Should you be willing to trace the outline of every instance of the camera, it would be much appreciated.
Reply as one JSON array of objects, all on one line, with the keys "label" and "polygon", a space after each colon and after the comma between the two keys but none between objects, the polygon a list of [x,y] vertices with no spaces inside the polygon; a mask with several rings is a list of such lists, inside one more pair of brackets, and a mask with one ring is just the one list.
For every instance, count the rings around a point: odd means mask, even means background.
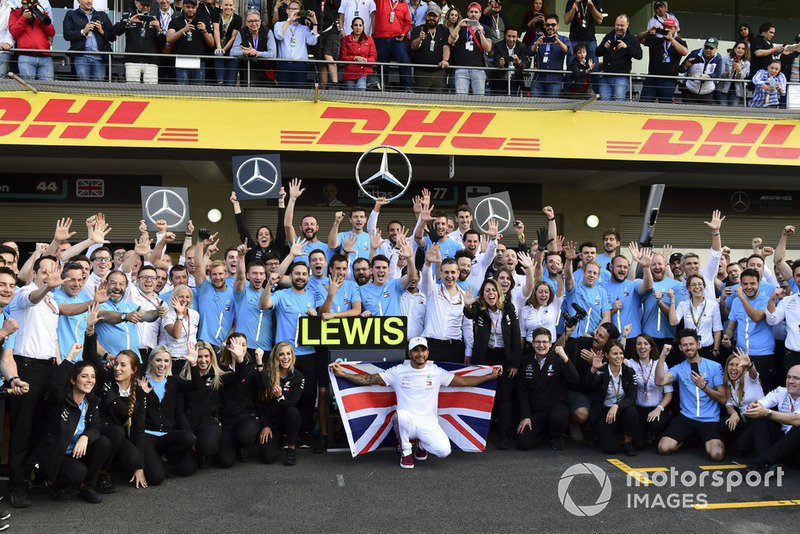
[{"label": "camera", "polygon": [[669,34],[669,30],[668,30],[664,28],[656,28],[655,31],[657,34],[666,36],[667,35]]},{"label": "camera", "polygon": [[34,16],[37,19],[45,26],[49,26],[51,24],[51,20],[49,16],[40,8],[39,0],[21,0],[22,8],[27,8]]},{"label": "camera", "polygon": [[298,15],[301,18],[306,18],[310,16],[310,10],[299,10]]},{"label": "camera", "polygon": [[588,315],[585,309],[580,306],[576,303],[572,303],[572,306],[575,311],[575,315],[571,316],[565,311],[561,314],[565,321],[565,327],[571,328],[578,324],[581,320],[585,319]]},{"label": "camera", "polygon": [[206,228],[200,228],[198,232],[198,240],[203,241],[209,238],[210,238],[211,234],[209,230]]}]

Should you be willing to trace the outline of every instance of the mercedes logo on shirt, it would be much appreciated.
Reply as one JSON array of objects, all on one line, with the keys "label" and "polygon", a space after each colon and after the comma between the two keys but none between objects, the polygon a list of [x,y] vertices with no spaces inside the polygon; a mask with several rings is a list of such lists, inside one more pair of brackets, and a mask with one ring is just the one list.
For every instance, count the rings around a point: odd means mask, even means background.
[{"label": "mercedes logo on shirt", "polygon": [[[396,148],[388,145],[380,145],[371,148],[364,152],[359,159],[356,166],[355,175],[356,181],[359,188],[366,196],[374,200],[381,196],[391,201],[401,197],[408,188],[411,182],[412,172],[412,168],[409,159],[403,152]],[[366,156],[373,152],[382,150],[381,161],[378,170],[364,180],[361,179],[361,166]],[[400,155],[405,161],[407,169],[407,175],[396,175],[389,169],[388,158],[389,151],[392,151]],[[374,195],[363,187],[371,184],[378,189],[378,194]]]},{"label": "mercedes logo on shirt", "polygon": [[277,186],[279,173],[274,164],[267,159],[260,157],[252,157],[241,164],[237,170],[235,178],[240,189],[246,193],[255,197],[262,197],[267,195]]},{"label": "mercedes logo on shirt", "polygon": [[733,193],[730,200],[732,209],[737,212],[744,212],[748,210],[750,206],[750,196],[745,192],[740,190]]},{"label": "mercedes logo on shirt", "polygon": [[511,208],[506,202],[499,198],[490,196],[483,199],[476,206],[474,212],[475,221],[482,231],[487,231],[489,227],[488,223],[491,219],[495,219],[498,224],[498,232],[501,233],[505,231],[511,223]]},{"label": "mercedes logo on shirt", "polygon": [[154,224],[158,220],[165,220],[167,224],[168,229],[176,228],[187,220],[188,216],[188,208],[186,203],[180,195],[174,191],[169,189],[158,189],[155,191],[151,192],[144,202],[144,211],[147,218]]}]

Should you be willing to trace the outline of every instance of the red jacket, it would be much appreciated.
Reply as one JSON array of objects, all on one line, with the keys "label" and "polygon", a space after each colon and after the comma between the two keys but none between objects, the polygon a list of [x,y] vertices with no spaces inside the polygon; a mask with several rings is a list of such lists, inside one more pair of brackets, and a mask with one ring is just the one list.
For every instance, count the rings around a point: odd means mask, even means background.
[{"label": "red jacket", "polygon": [[[409,34],[411,30],[412,26],[408,5],[404,0],[400,0],[396,2],[393,0],[376,0],[376,7],[374,33],[374,38],[386,38]],[[393,10],[395,14],[393,23],[390,21]]]},{"label": "red jacket", "polygon": [[[55,34],[55,29],[53,25],[43,26],[41,22],[34,17],[29,20],[24,17],[22,8],[17,8],[10,13],[9,22],[9,31],[15,39],[17,48],[30,49],[50,50],[51,45],[50,40]],[[20,54],[30,54],[21,51]],[[51,55],[48,53],[42,55]]]},{"label": "red jacket", "polygon": [[[362,34],[363,38],[361,42],[355,40],[352,33],[342,40],[340,55],[340,60],[345,61],[354,61],[355,56],[360,56],[366,58],[368,62],[377,62],[377,52],[373,38],[365,34]],[[360,63],[358,64],[348,64],[344,66],[343,80],[355,80],[373,73],[373,68],[366,63]]]}]

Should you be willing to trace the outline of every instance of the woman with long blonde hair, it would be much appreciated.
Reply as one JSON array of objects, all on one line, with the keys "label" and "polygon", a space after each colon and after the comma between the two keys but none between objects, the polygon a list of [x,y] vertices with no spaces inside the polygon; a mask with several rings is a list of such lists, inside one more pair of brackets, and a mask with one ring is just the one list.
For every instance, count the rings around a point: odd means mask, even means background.
[{"label": "woman with long blonde hair", "polygon": [[[296,358],[291,344],[287,342],[279,342],[273,347],[266,365],[261,365],[259,376],[259,384],[262,389],[259,394],[258,412],[262,427],[259,437],[261,456],[264,463],[271,464],[277,459],[281,434],[285,434],[287,447],[284,465],[291,466],[296,464],[295,446],[301,425],[301,418],[297,405],[304,388],[304,377],[295,367]],[[256,349],[257,362],[263,357],[263,351]]]}]

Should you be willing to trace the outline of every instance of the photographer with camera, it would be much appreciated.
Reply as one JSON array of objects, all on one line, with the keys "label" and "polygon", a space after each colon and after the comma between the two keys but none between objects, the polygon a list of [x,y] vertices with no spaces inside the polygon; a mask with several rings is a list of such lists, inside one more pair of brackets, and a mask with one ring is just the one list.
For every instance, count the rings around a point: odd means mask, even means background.
[{"label": "photographer with camera", "polygon": [[[677,20],[669,18],[662,21],[662,27],[651,26],[646,32],[642,32],[637,35],[639,42],[649,48],[649,61],[648,74],[663,76],[677,76],[680,59],[688,54],[686,43],[677,36]],[[672,102],[677,80],[647,77],[644,81],[640,101],[645,102]]]},{"label": "photographer with camera", "polygon": [[125,35],[125,52],[152,54],[147,57],[133,57],[125,59],[126,75],[126,82],[133,83],[158,84],[158,57],[160,50],[166,43],[166,37],[163,32],[158,18],[149,15],[151,0],[136,0],[135,5],[137,12],[123,14],[123,18],[113,26],[113,32],[116,36]]},{"label": "photographer with camera", "polygon": [[[573,53],[569,38],[558,35],[559,17],[555,14],[547,14],[545,18],[545,33],[532,44],[529,51],[530,55],[536,58],[536,66],[541,70],[563,71],[565,64],[565,60]],[[531,88],[532,97],[539,97],[558,98],[561,91],[563,76],[561,72],[546,73],[538,72]]]},{"label": "photographer with camera", "polygon": [[[66,13],[63,25],[63,37],[70,42],[70,50],[77,50],[89,52],[95,52],[100,51],[111,52],[110,42],[117,40],[107,13],[93,9],[93,0],[79,0],[79,7]],[[92,54],[80,54],[73,57],[76,75],[80,81],[102,81],[106,75],[107,61],[104,56]]]},{"label": "photographer with camera", "polygon": [[[620,14],[615,21],[614,31],[610,32],[604,36],[598,48],[598,56],[603,58],[603,72],[614,74],[630,74],[632,69],[632,59],[642,59],[643,54],[640,44],[636,36],[628,32],[629,26],[629,17],[625,14]],[[628,76],[615,75],[611,76],[603,76],[600,81],[599,90],[600,100],[610,100],[621,101],[626,99],[630,80]]]},{"label": "photographer with camera", "polygon": [[292,0],[287,7],[288,20],[276,23],[274,27],[274,36],[277,46],[277,57],[283,59],[290,59],[295,60],[290,62],[279,62],[276,67],[276,76],[279,86],[293,88],[303,88],[307,85],[308,75],[308,65],[305,61],[308,57],[308,47],[316,45],[319,37],[317,20],[315,12],[304,9],[299,0]]},{"label": "photographer with camera", "polygon": [[[23,49],[50,50],[52,40],[55,35],[55,30],[45,7],[35,0],[28,0],[23,6],[15,9],[9,14],[9,31],[16,41],[17,48]],[[18,52],[18,59],[19,74],[23,77],[29,79],[54,80],[54,66],[49,52]]]},{"label": "photographer with camera", "polygon": [[[211,22],[199,16],[197,10],[199,0],[184,0],[181,15],[173,17],[169,25],[166,41],[174,45],[174,54],[179,55],[207,55],[214,44]],[[205,61],[200,59],[200,67],[196,69],[180,68],[176,66],[175,71],[178,84],[185,85],[190,83],[194,85],[202,85],[205,81]]]}]

